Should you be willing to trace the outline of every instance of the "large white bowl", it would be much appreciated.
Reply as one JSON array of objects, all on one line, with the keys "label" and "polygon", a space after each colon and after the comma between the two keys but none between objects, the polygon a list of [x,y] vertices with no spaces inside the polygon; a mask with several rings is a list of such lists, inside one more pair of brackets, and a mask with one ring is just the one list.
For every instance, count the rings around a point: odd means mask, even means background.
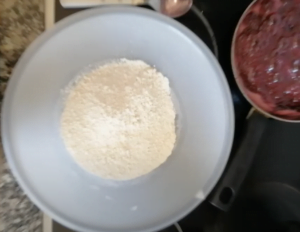
[{"label": "large white bowl", "polygon": [[[77,231],[90,232],[102,231],[119,232],[156,231],[173,223],[187,214],[203,201],[216,183],[224,169],[231,147],[234,129],[233,106],[226,79],[217,61],[202,41],[186,28],[174,20],[148,10],[132,7],[110,7],[88,10],[74,15],[62,21],[52,30],[48,31],[36,40],[24,54],[15,69],[7,89],[3,106],[2,135],[6,155],[11,168],[21,186],[34,203],[57,221]],[[86,172],[76,164],[66,150],[60,137],[59,122],[63,104],[61,91],[86,65],[118,58],[140,59],[154,66],[168,78],[178,103],[178,140],[174,152],[166,162],[150,174],[132,181],[118,182],[104,180]]]}]

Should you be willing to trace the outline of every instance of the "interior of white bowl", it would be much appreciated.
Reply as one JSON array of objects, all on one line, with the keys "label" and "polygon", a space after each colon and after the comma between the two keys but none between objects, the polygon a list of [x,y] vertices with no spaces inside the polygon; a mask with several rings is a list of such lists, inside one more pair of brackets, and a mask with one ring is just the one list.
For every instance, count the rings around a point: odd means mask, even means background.
[{"label": "interior of white bowl", "polygon": [[[216,60],[203,42],[187,29],[175,21],[151,11],[132,7],[109,7],[90,10],[79,13],[64,20],[53,29],[45,33],[31,45],[18,63],[8,87],[3,105],[2,134],[6,156],[13,171],[23,189],[38,206],[57,221],[78,231],[105,231],[116,232],[155,231],[174,222],[188,213],[204,199],[216,183],[224,169],[231,147],[234,127],[232,102],[224,74]],[[155,67],[169,78],[171,87],[178,102],[178,122],[180,126],[176,148],[168,160],[161,166],[146,176],[131,181],[121,182],[108,181],[92,175],[80,168],[67,152],[60,137],[59,122],[63,104],[61,91],[87,65],[118,58],[140,59]]]}]

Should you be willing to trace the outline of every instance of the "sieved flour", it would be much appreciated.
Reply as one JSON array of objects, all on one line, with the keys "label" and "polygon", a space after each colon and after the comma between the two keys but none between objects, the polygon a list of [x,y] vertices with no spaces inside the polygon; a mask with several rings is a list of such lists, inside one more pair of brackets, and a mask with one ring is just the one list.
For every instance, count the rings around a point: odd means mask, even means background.
[{"label": "sieved flour", "polygon": [[132,60],[122,59],[98,67],[79,77],[74,86],[68,89],[63,112],[61,118],[61,134],[67,149],[80,166],[90,172],[103,178],[117,180],[129,180],[147,174],[163,163],[171,154],[176,140],[175,127],[175,112],[170,90],[168,79],[155,69],[140,60]]}]

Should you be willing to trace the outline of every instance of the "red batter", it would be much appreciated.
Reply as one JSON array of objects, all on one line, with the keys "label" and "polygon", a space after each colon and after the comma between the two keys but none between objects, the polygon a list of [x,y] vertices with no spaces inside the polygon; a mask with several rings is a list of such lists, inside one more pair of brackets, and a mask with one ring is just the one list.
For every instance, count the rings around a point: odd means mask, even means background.
[{"label": "red batter", "polygon": [[250,8],[241,22],[237,31],[234,49],[234,62],[239,76],[238,81],[245,87],[247,96],[258,106],[262,109],[276,116],[287,119],[300,119],[300,0],[257,0]]}]

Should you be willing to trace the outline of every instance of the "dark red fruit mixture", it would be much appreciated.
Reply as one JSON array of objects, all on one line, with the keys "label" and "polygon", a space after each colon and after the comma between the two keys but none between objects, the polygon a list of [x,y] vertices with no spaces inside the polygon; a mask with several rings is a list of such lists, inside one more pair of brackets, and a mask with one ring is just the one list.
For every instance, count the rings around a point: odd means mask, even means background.
[{"label": "dark red fruit mixture", "polygon": [[238,76],[238,82],[244,86],[247,95],[257,106],[273,115],[286,119],[296,120],[300,119],[300,0],[257,0],[249,9],[242,20],[237,30],[234,47],[234,63]]}]

